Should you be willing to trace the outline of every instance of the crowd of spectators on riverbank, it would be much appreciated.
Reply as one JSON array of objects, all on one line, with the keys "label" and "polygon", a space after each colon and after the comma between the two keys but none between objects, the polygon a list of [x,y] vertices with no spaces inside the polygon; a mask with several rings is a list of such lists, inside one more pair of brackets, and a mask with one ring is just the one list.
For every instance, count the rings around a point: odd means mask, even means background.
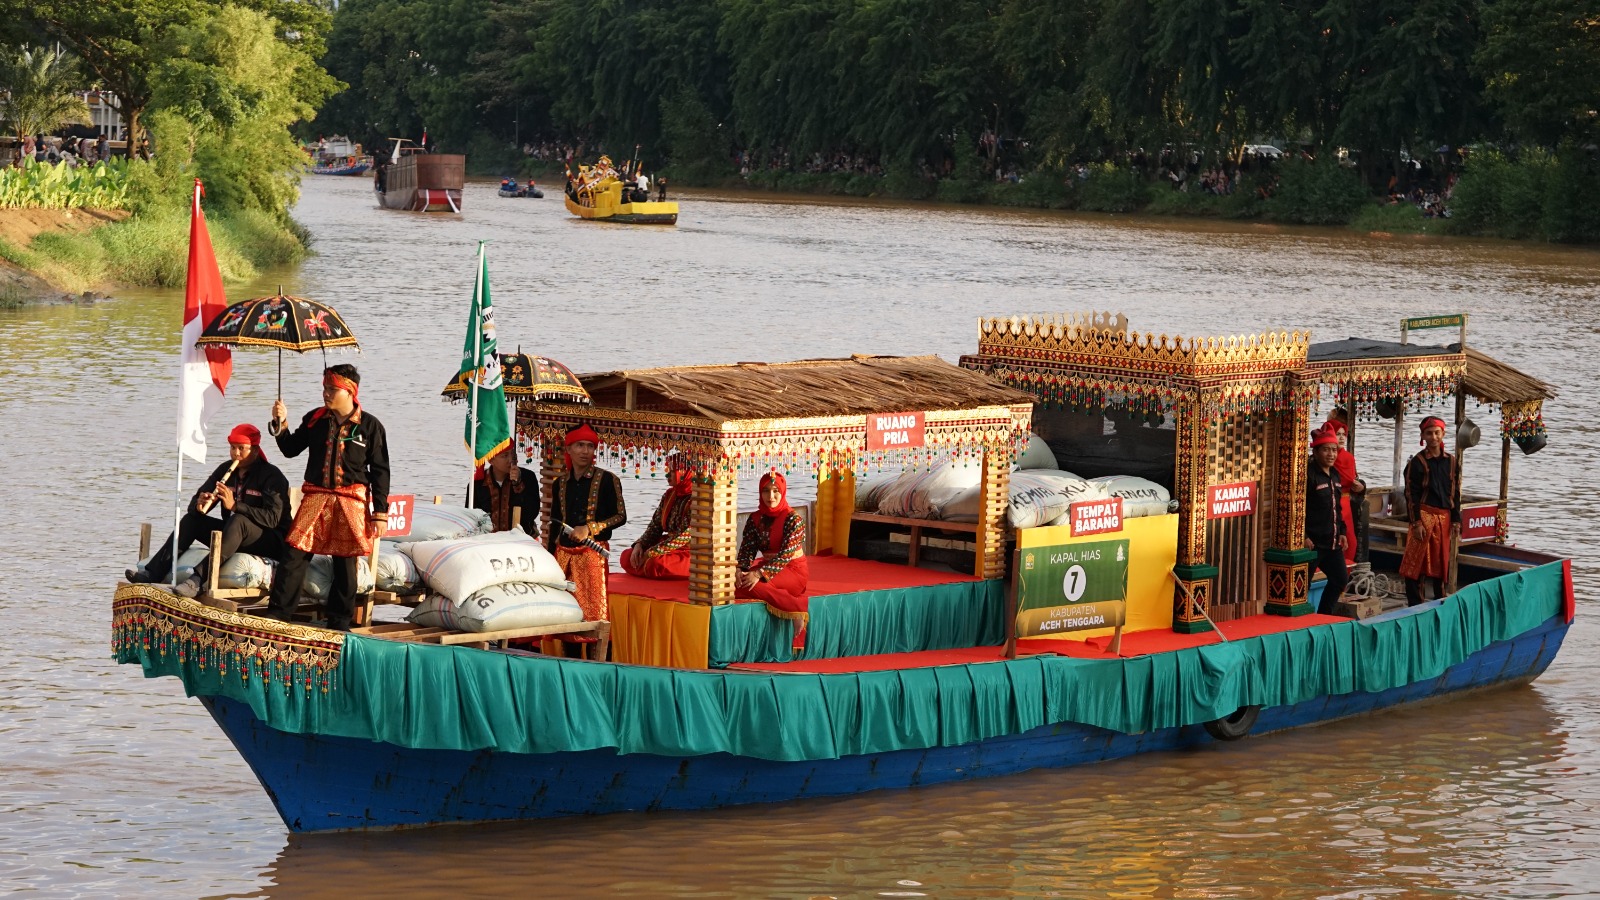
[{"label": "crowd of spectators on riverbank", "polygon": [[[63,165],[73,168],[98,164],[111,158],[113,150],[108,137],[102,133],[98,138],[73,136],[26,135],[19,143],[14,140],[0,154],[0,159],[5,159],[7,165],[20,166],[27,160],[46,165]],[[135,155],[147,160],[152,157],[148,137],[141,144]]]}]

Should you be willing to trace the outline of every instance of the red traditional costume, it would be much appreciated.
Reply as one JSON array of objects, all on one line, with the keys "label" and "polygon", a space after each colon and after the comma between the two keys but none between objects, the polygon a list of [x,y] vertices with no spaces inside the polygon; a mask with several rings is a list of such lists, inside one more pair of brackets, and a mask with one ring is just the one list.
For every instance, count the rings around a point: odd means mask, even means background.
[{"label": "red traditional costume", "polygon": [[1345,445],[1340,448],[1334,468],[1338,471],[1343,489],[1341,497],[1341,508],[1347,543],[1344,552],[1347,564],[1354,564],[1357,554],[1357,542],[1355,522],[1352,512],[1352,502],[1365,502],[1362,498],[1352,498],[1352,489],[1359,482],[1354,455],[1348,448],[1348,430],[1344,423],[1330,420],[1324,428],[1330,428],[1345,440]]},{"label": "red traditional costume", "polygon": [[[582,478],[574,475],[571,458],[568,453],[565,467],[552,486],[550,533],[546,537],[547,544],[564,573],[577,587],[574,593],[587,621],[609,620],[609,605],[606,581],[607,563],[600,550],[609,550],[609,540],[615,528],[626,522],[626,513],[619,479],[612,473],[593,466]],[[586,424],[567,432],[564,444],[569,447],[580,442],[599,443],[599,435]],[[585,525],[589,533],[587,539],[579,542],[566,535],[564,525],[574,529]]]},{"label": "red traditional costume", "polygon": [[669,463],[667,478],[670,486],[663,496],[644,533],[632,547],[624,551],[620,560],[623,570],[635,576],[654,579],[688,579],[690,564],[690,531],[693,479],[686,467]]},{"label": "red traditional costume", "polygon": [[[804,552],[804,520],[787,505],[786,480],[778,472],[769,472],[760,479],[761,506],[747,521],[737,558],[737,569],[741,572],[754,572],[761,578],[753,587],[736,589],[735,598],[762,601],[773,615],[804,621],[808,618],[808,567]],[[782,493],[776,505],[768,506],[766,492],[775,483]]]},{"label": "red traditional costume", "polygon": [[[1408,601],[1414,604],[1422,601],[1421,580],[1425,578],[1438,580],[1441,597],[1449,569],[1452,524],[1459,522],[1460,514],[1455,455],[1441,449],[1437,456],[1429,456],[1426,449],[1412,457],[1405,469],[1406,506],[1411,525],[1399,572],[1407,582]],[[1428,416],[1420,425],[1424,433],[1432,426],[1444,428],[1445,424],[1439,417]]]}]

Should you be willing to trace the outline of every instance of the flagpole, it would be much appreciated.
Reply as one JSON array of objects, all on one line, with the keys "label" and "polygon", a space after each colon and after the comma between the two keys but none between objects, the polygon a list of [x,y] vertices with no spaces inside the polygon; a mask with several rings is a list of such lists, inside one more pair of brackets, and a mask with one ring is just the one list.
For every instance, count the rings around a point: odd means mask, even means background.
[{"label": "flagpole", "polygon": [[[474,296],[473,333],[474,360],[473,375],[471,380],[468,418],[471,422],[469,446],[475,474],[477,465],[476,444],[479,417],[477,400],[479,375],[482,361],[482,295],[485,265],[485,255],[484,242],[480,241],[478,268]],[[468,509],[474,506],[476,478],[469,478],[469,486],[467,502]]]}]

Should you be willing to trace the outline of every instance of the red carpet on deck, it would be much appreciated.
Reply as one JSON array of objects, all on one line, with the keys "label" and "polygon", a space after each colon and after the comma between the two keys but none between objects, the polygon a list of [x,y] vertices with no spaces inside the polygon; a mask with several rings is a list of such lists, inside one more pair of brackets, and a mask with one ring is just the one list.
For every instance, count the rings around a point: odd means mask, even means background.
[{"label": "red carpet on deck", "polygon": [[[737,663],[728,667],[736,670],[796,673],[848,673],[988,662],[1003,659],[1002,647],[978,647],[777,663]],[[1297,617],[1261,615],[1220,623],[1219,627],[1228,639],[1242,639],[1318,625],[1350,621],[1346,618],[1311,614]],[[1123,635],[1121,656],[1129,657],[1174,651],[1221,642],[1215,632],[1190,635],[1159,629]],[[1023,639],[1018,642],[1018,656],[1049,653],[1076,658],[1101,659],[1115,658],[1105,651],[1111,639],[1108,635],[1085,641],[1046,639]]]},{"label": "red carpet on deck", "polygon": [[[812,556],[807,558],[809,569],[809,597],[877,590],[926,586],[974,581],[970,576],[887,563],[832,556]],[[613,593],[687,602],[689,585],[687,581],[667,581],[639,578],[620,571],[613,571],[608,574],[608,590]]]}]

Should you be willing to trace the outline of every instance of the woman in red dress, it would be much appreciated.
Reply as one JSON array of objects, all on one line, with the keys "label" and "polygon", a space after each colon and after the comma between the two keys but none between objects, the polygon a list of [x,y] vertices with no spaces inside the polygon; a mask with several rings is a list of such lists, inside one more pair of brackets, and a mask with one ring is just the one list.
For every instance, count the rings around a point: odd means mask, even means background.
[{"label": "woman in red dress", "polygon": [[736,599],[762,600],[773,615],[803,621],[808,617],[808,567],[804,552],[804,522],[802,517],[791,509],[786,498],[786,480],[778,472],[769,472],[761,478],[759,487],[760,507],[747,521],[737,558]]}]

